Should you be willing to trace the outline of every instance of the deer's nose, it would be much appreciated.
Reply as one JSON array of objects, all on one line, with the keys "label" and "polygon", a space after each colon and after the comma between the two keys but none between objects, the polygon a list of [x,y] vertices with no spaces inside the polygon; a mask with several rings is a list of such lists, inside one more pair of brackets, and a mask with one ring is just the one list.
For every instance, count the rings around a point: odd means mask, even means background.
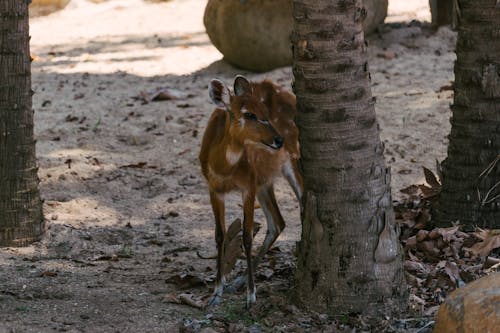
[{"label": "deer's nose", "polygon": [[274,144],[278,149],[282,147],[283,145],[283,141],[284,141],[282,137],[278,136],[275,136],[274,139]]}]

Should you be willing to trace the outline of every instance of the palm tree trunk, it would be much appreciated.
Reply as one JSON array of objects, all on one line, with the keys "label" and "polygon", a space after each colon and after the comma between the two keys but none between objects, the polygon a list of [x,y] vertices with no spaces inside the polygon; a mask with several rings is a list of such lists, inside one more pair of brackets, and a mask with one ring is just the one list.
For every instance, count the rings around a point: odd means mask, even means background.
[{"label": "palm tree trunk", "polygon": [[431,13],[431,18],[433,26],[439,26],[452,24],[453,20],[453,2],[456,0],[430,0],[429,2]]},{"label": "palm tree trunk", "polygon": [[500,3],[496,0],[459,0],[458,5],[458,37],[456,50],[457,56],[455,67],[454,102],[452,106],[451,131],[449,138],[448,157],[443,163],[443,186],[436,210],[435,221],[440,225],[446,225],[458,221],[469,229],[475,226],[494,228],[500,228],[500,77]]},{"label": "palm tree trunk", "polygon": [[37,165],[35,155],[35,142],[33,138],[33,121],[31,79],[31,63],[29,49],[28,1],[10,0],[1,0],[0,5],[0,246],[23,246],[37,240],[43,232],[43,223],[42,208],[38,187]]},{"label": "palm tree trunk", "polygon": [[294,31],[292,38],[294,53],[294,90],[297,96],[297,123],[300,129],[301,159],[305,188],[303,222],[296,276],[295,300],[300,304],[314,310],[336,314],[347,312],[359,312],[369,314],[397,312],[404,309],[407,293],[402,264],[402,256],[395,224],[390,188],[390,171],[385,167],[383,155],[384,148],[379,136],[379,129],[374,110],[375,99],[371,94],[366,47],[362,25],[366,12],[359,0],[294,0]]}]

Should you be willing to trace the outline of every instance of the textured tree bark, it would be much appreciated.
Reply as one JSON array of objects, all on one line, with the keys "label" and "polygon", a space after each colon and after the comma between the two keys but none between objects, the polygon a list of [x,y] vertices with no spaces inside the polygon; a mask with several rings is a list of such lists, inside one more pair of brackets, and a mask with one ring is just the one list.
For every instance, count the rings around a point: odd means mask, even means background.
[{"label": "textured tree bark", "polygon": [[375,99],[371,94],[366,45],[362,25],[366,12],[359,0],[294,0],[294,32],[292,38],[294,58],[294,90],[297,96],[297,123],[300,129],[301,161],[305,184],[304,209],[302,220],[302,232],[295,280],[294,297],[298,304],[319,311],[334,314],[344,313],[387,314],[399,312],[405,309],[407,291],[403,272],[401,248],[398,239],[399,231],[395,225],[390,188],[390,171],[385,167],[381,142],[374,107]]},{"label": "textured tree bark", "polygon": [[431,15],[432,25],[437,26],[448,25],[452,23],[453,19],[453,2],[456,0],[430,0],[429,2],[431,11]]},{"label": "textured tree bark", "polygon": [[37,165],[35,155],[35,142],[33,136],[33,122],[31,76],[31,63],[29,49],[28,0],[1,0],[0,5],[0,246],[24,246],[38,239],[43,231],[43,224],[42,207],[38,187]]},{"label": "textured tree bark", "polygon": [[443,171],[442,190],[435,213],[435,220],[438,225],[447,225],[458,220],[470,229],[474,226],[500,228],[500,77],[500,0],[459,0],[458,22],[457,59],[455,66],[454,101],[452,106],[451,131],[449,138],[448,156],[442,165]]}]

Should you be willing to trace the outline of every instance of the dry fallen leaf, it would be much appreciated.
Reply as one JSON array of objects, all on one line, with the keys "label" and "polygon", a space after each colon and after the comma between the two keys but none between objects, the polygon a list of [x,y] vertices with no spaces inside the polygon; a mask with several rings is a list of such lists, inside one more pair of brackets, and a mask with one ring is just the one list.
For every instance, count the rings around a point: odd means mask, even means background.
[{"label": "dry fallen leaf", "polygon": [[421,191],[424,199],[433,197],[440,193],[442,185],[441,184],[438,178],[432,171],[425,167],[422,167],[423,169],[426,182],[429,186],[423,185],[418,185],[419,190]]},{"label": "dry fallen leaf", "polygon": [[450,279],[455,285],[454,287],[460,287],[465,284],[464,283],[461,278],[459,273],[459,269],[455,262],[447,261],[445,265],[444,269],[446,273]]},{"label": "dry fallen leaf", "polygon": [[483,242],[476,243],[476,244],[469,248],[464,248],[464,250],[471,252],[474,256],[486,257],[492,250],[500,247],[500,230],[496,229],[492,230],[478,228],[478,231],[472,233]]},{"label": "dry fallen leaf", "polygon": [[416,237],[417,242],[421,242],[427,239],[430,231],[422,229],[417,232]]},{"label": "dry fallen leaf", "polygon": [[454,227],[443,228],[439,228],[432,230],[429,234],[429,238],[432,239],[437,239],[438,237],[442,237],[444,241],[448,243],[454,239],[454,234],[458,231],[459,227],[460,226],[452,226]]},{"label": "dry fallen leaf", "polygon": [[405,274],[407,282],[408,285],[411,286],[419,288],[422,284],[423,283],[423,279],[421,279],[412,274],[407,271],[406,270]]},{"label": "dry fallen leaf", "polygon": [[445,85],[441,86],[437,92],[449,91],[453,91],[453,83],[448,84],[450,85]]},{"label": "dry fallen leaf", "polygon": [[195,300],[194,295],[185,293],[178,295],[178,298],[181,302],[183,304],[200,309],[204,308],[206,306],[205,305],[200,299],[196,299]]},{"label": "dry fallen leaf", "polygon": [[163,301],[165,302],[177,304],[181,304],[181,302],[174,293],[169,293],[171,294],[167,294],[163,297]]},{"label": "dry fallen leaf", "polygon": [[120,168],[142,168],[146,167],[147,163],[148,162],[137,162],[139,163],[124,165],[118,167]]},{"label": "dry fallen leaf", "polygon": [[434,317],[437,312],[439,308],[439,305],[435,305],[428,308],[424,313],[425,316],[430,317]]},{"label": "dry fallen leaf", "polygon": [[39,274],[40,277],[54,277],[58,275],[58,273],[54,271],[44,271]]},{"label": "dry fallen leaf", "polygon": [[417,245],[417,241],[416,236],[411,236],[413,237],[409,237],[406,241],[405,246],[406,249],[415,249]]},{"label": "dry fallen leaf", "polygon": [[443,178],[443,173],[442,166],[438,159],[436,159],[436,172],[437,176],[441,181]]},{"label": "dry fallen leaf", "polygon": [[103,255],[97,256],[91,259],[94,261],[119,261],[119,257],[115,254],[111,255]]},{"label": "dry fallen leaf", "polygon": [[400,192],[411,196],[416,196],[418,193],[418,186],[416,185],[411,185],[405,188],[400,190]]},{"label": "dry fallen leaf", "polygon": [[265,281],[266,280],[270,279],[274,274],[274,270],[270,268],[265,268],[260,270],[259,270],[256,275],[257,277],[258,278]]},{"label": "dry fallen leaf", "polygon": [[419,243],[417,243],[417,249],[418,249],[423,252],[426,256],[426,260],[430,262],[435,262],[438,260],[440,252],[438,248],[436,246],[436,242],[431,240],[427,240]]},{"label": "dry fallen leaf", "polygon": [[418,275],[420,276],[425,275],[429,273],[429,269],[426,268],[422,263],[410,260],[405,260],[404,265],[405,270],[412,272],[414,272]]},{"label": "dry fallen leaf", "polygon": [[[462,231],[458,225],[445,228],[431,228],[431,221],[430,209],[440,177],[435,176],[427,172],[427,184],[418,186],[418,191],[411,187],[405,190],[409,197],[395,206],[396,217],[401,228],[400,241],[405,244],[404,248],[407,260],[404,265],[406,278],[410,287],[410,293],[418,298],[412,298],[411,309],[422,313],[433,314],[449,292],[470,282],[477,279],[491,271],[500,270],[500,259],[495,258],[497,254],[490,254],[495,248],[500,248],[500,230],[484,230],[478,229],[475,234]],[[486,257],[489,253],[490,257],[483,261],[478,256]]]},{"label": "dry fallen leaf", "polygon": [[65,118],[65,121],[68,122],[73,122],[78,120],[79,118],[75,116],[71,115],[67,115]]},{"label": "dry fallen leaf", "polygon": [[391,51],[385,51],[380,53],[379,54],[378,52],[377,57],[386,59],[387,60],[391,60],[397,57],[397,54],[395,52]]},{"label": "dry fallen leaf", "polygon": [[217,258],[217,254],[207,255],[203,254],[199,251],[196,252],[196,253],[199,258],[202,259],[215,259]]},{"label": "dry fallen leaf", "polygon": [[[223,248],[224,246],[222,261],[222,270],[224,275],[228,275],[234,267],[238,258],[244,257],[244,252],[242,246],[242,224],[241,219],[237,218],[228,228],[225,238]],[[197,256],[202,259],[213,259],[217,258],[217,254],[211,255],[203,255],[198,250]],[[253,234],[255,236],[260,229],[260,223],[254,223],[254,230]]]},{"label": "dry fallen leaf", "polygon": [[439,193],[440,189],[433,188],[422,184],[418,186],[422,194],[422,198],[427,199],[433,198],[434,197]]},{"label": "dry fallen leaf", "polygon": [[484,260],[483,269],[488,269],[494,266],[499,265],[500,265],[500,258],[488,257]]},{"label": "dry fallen leaf", "polygon": [[410,294],[408,302],[411,310],[416,311],[420,313],[423,312],[425,304],[426,304],[425,300],[413,294]]},{"label": "dry fallen leaf", "polygon": [[222,270],[224,275],[228,275],[233,268],[237,260],[241,255],[243,251],[241,247],[242,239],[242,226],[241,219],[238,218],[230,225],[226,233],[226,237],[224,243],[224,248],[222,262]]},{"label": "dry fallen leaf", "polygon": [[178,295],[172,293],[164,296],[163,299],[164,302],[176,304],[183,304],[196,308],[201,309],[205,307],[205,306],[204,302],[200,299],[195,299],[195,295],[187,293],[182,293]]},{"label": "dry fallen leaf", "polygon": [[175,89],[165,88],[159,88],[152,92],[147,92],[141,91],[138,97],[134,97],[137,99],[142,99],[145,103],[149,103],[153,101],[158,101],[173,100],[184,99],[188,97],[188,95],[180,91]]}]

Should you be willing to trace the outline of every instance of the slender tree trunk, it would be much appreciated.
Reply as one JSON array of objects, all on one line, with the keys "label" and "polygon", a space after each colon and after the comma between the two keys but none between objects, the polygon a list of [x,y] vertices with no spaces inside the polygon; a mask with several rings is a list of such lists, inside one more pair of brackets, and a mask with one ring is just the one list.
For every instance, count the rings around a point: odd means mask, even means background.
[{"label": "slender tree trunk", "polygon": [[29,37],[28,0],[0,0],[0,7],[0,246],[23,246],[37,240],[43,232],[43,221],[41,203],[38,188],[37,166],[35,155],[35,143],[33,137],[33,121],[31,79],[31,63],[29,51]]},{"label": "slender tree trunk", "polygon": [[301,158],[305,187],[303,224],[296,275],[295,297],[298,303],[314,310],[336,314],[344,312],[358,312],[367,314],[394,313],[405,309],[407,292],[402,265],[402,255],[395,223],[390,188],[390,171],[384,166],[383,149],[379,136],[379,129],[374,110],[375,99],[371,94],[366,47],[362,25],[366,12],[358,0],[294,0],[294,33],[292,37],[294,52],[294,90],[297,96],[298,117],[297,122],[300,129]]},{"label": "slender tree trunk", "polygon": [[494,228],[500,228],[500,77],[500,3],[496,0],[459,0],[458,4],[459,8],[458,36],[456,52],[458,57],[455,66],[454,101],[452,106],[451,131],[449,138],[448,156],[442,165],[443,171],[442,190],[436,210],[435,219],[439,225],[446,225],[458,221],[469,229],[475,226]]}]

